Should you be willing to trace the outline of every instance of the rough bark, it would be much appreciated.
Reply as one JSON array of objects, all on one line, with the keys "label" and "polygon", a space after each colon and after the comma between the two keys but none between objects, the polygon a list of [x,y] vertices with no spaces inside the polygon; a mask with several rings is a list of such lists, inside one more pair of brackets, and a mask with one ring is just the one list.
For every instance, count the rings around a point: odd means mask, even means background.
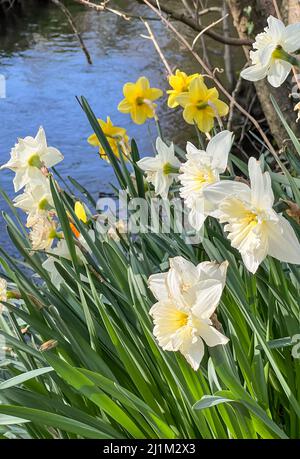
[{"label": "rough bark", "polygon": [[[273,88],[265,79],[255,83],[256,91],[263,111],[265,115],[271,131],[279,147],[281,147],[283,139],[287,138],[287,134],[280,121],[275,111],[270,99],[270,94],[272,94],[285,116],[289,124],[297,136],[300,137],[300,124],[296,122],[293,99],[289,97],[292,91],[292,74],[280,88]],[[253,22],[254,28],[252,34],[254,36],[258,33],[262,32],[267,23],[267,19],[270,14],[276,16],[274,5],[272,0],[227,0],[234,20],[234,24],[241,39],[249,38],[248,33],[248,25],[249,21]],[[248,59],[250,47],[244,47]],[[251,7],[250,18],[247,12],[247,8]],[[288,8],[287,13],[288,18],[290,12]],[[298,2],[297,8],[300,9]]]}]

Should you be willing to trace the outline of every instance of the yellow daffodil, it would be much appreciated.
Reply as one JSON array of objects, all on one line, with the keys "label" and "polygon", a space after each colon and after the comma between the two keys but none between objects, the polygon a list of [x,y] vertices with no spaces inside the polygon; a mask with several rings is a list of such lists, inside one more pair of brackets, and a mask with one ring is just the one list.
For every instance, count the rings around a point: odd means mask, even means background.
[{"label": "yellow daffodil", "polygon": [[[99,124],[110,145],[111,148],[116,157],[119,157],[119,147],[121,148],[125,156],[128,156],[129,148],[129,139],[126,133],[126,129],[122,128],[123,127],[114,126],[109,116],[108,115],[106,122],[102,119],[98,119]],[[88,137],[88,143],[95,147],[99,147],[99,151],[101,158],[102,158],[109,162],[108,158],[95,133]]]},{"label": "yellow daffodil", "polygon": [[156,106],[153,102],[162,96],[163,92],[159,89],[150,87],[149,80],[143,76],[138,79],[135,83],[128,82],[123,87],[124,99],[119,103],[118,108],[119,111],[126,114],[130,114],[134,123],[139,124],[143,124],[149,118],[153,118],[155,115],[155,110]]},{"label": "yellow daffodil", "polygon": [[84,223],[87,223],[87,216],[84,207],[81,203],[82,202],[77,201],[75,204],[74,210],[77,217],[80,220]]},{"label": "yellow daffodil", "polygon": [[183,93],[188,91],[191,83],[195,78],[199,77],[203,78],[198,73],[190,75],[188,75],[184,72],[177,69],[175,74],[169,76],[168,80],[170,85],[172,89],[166,91],[169,95],[168,102],[168,106],[171,108],[176,108],[179,104],[176,98]]},{"label": "yellow daffodil", "polygon": [[177,96],[177,102],[184,108],[183,117],[188,124],[192,124],[196,123],[200,131],[207,133],[214,127],[214,118],[218,116],[220,117],[227,115],[229,108],[227,104],[219,100],[219,94],[216,88],[212,88],[208,89],[204,82],[202,77],[196,77],[191,83],[188,92]]}]

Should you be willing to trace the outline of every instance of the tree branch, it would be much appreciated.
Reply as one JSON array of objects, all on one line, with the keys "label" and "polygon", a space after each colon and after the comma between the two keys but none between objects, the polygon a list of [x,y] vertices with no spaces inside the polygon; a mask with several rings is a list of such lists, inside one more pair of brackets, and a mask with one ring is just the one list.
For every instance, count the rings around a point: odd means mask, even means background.
[{"label": "tree branch", "polygon": [[[194,23],[194,20],[184,14],[178,12],[167,6],[160,4],[160,10],[165,13],[171,18],[175,20],[183,23],[191,28],[196,31],[201,32],[206,28],[202,25]],[[225,37],[213,31],[208,29],[204,33],[211,38],[219,42],[233,46],[249,46],[253,44],[252,40],[248,39],[242,39],[230,37]],[[150,3],[153,7],[157,7],[157,3],[156,0],[149,0],[148,3]],[[138,3],[147,4],[144,0],[136,0]]]},{"label": "tree branch", "polygon": [[71,14],[70,12],[61,1],[57,0],[51,0],[53,4],[60,8],[66,17],[71,27],[79,42],[80,46],[84,53],[86,57],[88,64],[92,65],[92,60],[87,48],[81,36],[76,27]]}]

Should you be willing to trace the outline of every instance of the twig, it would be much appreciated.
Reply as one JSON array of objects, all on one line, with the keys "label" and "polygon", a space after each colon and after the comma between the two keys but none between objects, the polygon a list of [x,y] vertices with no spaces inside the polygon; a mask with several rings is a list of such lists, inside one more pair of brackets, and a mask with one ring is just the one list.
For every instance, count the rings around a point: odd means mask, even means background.
[{"label": "twig", "polygon": [[242,79],[240,75],[236,84],[235,88],[232,93],[232,99],[230,102],[230,106],[228,118],[227,128],[230,132],[232,128],[232,126],[233,116],[235,104],[234,103],[234,99],[235,101],[238,94],[242,84]]},{"label": "twig", "polygon": [[204,34],[210,29],[221,22],[227,17],[228,17],[228,12],[226,15],[215,21],[209,25],[199,32],[199,33],[195,38],[193,41],[192,45],[192,49],[194,49],[194,47],[199,38]]},{"label": "twig", "polygon": [[[164,5],[160,5],[159,13],[163,12],[167,14],[171,18],[178,21],[183,23],[188,26],[194,30],[201,31],[205,28],[199,24],[196,24],[194,20],[181,13],[176,12],[176,11],[169,7]],[[207,30],[205,33],[206,35],[215,40],[224,44],[235,46],[249,46],[254,42],[249,39],[242,39],[230,37],[226,37],[210,30]],[[156,0],[149,0],[147,3],[143,0],[135,0],[139,3],[143,3],[148,5],[157,10],[156,4]],[[83,1],[81,0],[75,0],[78,1]]]},{"label": "twig", "polygon": [[276,14],[278,18],[278,19],[282,20],[281,14],[276,0],[273,0],[273,3]]},{"label": "twig", "polygon": [[54,4],[60,8],[65,15],[73,31],[79,42],[80,46],[84,53],[86,57],[88,64],[92,65],[92,60],[90,55],[81,36],[76,27],[71,14],[70,12],[61,1],[57,0],[51,0],[53,4]]},{"label": "twig", "polygon": [[177,36],[181,42],[192,54],[215,84],[228,99],[231,103],[232,102],[239,111],[250,120],[260,134],[263,140],[278,163],[281,164],[277,153],[266,135],[255,118],[248,113],[231,95],[223,86],[219,80],[218,80],[198,54],[194,51],[189,43],[167,19],[150,3],[150,0],[144,0],[142,1],[150,7],[161,19],[165,23],[167,27],[173,31]]},{"label": "twig", "polygon": [[152,40],[153,43],[155,48],[161,59],[168,73],[168,75],[172,75],[172,71],[170,66],[167,61],[155,37],[147,21],[146,21],[142,18],[141,18],[149,34],[149,37],[142,35],[142,37]]},{"label": "twig", "polygon": [[117,15],[121,17],[125,20],[129,20],[130,19],[130,15],[123,11],[111,8],[107,6],[108,1],[105,1],[100,4],[96,4],[87,0],[74,0],[75,2],[98,11],[107,11]]}]

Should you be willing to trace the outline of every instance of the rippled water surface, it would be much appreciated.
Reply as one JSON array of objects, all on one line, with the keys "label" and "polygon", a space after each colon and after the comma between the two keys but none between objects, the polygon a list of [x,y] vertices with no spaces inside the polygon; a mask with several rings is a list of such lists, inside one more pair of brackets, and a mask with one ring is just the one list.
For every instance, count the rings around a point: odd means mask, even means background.
[{"label": "rippled water surface", "polygon": [[[18,137],[35,134],[39,126],[43,125],[46,131],[49,144],[58,147],[63,153],[66,159],[58,167],[59,172],[66,177],[70,175],[88,188],[96,199],[99,191],[109,191],[109,184],[113,179],[112,170],[108,164],[100,160],[95,150],[87,144],[86,140],[91,130],[75,96],[84,95],[89,101],[98,117],[104,118],[108,113],[115,124],[124,126],[128,131],[129,135],[136,138],[142,155],[152,152],[152,140],[155,135],[156,129],[153,122],[140,126],[133,125],[129,117],[118,112],[117,106],[122,97],[122,85],[128,81],[134,81],[141,75],[146,75],[154,86],[166,89],[165,70],[150,41],[142,38],[141,34],[147,33],[143,24],[138,20],[125,21],[111,14],[97,13],[69,3],[70,10],[92,57],[93,65],[88,65],[84,55],[63,14],[54,6],[36,6],[27,7],[26,15],[0,33],[0,74],[5,76],[7,84],[7,98],[0,100],[0,163],[6,162],[9,157],[9,152]],[[149,22],[167,58],[173,67],[178,66],[188,71],[197,70],[196,63],[180,49],[179,45],[158,20]],[[170,138],[187,137],[187,129],[178,113],[173,114],[166,110],[166,98],[160,104],[161,121]],[[12,198],[13,195],[12,182],[13,173],[6,171],[0,171],[0,184]],[[136,2],[120,1],[120,6],[138,15],[144,10],[136,7]],[[7,246],[7,237],[2,218],[0,224],[0,245]],[[6,209],[5,203],[1,199],[1,209]]]}]

